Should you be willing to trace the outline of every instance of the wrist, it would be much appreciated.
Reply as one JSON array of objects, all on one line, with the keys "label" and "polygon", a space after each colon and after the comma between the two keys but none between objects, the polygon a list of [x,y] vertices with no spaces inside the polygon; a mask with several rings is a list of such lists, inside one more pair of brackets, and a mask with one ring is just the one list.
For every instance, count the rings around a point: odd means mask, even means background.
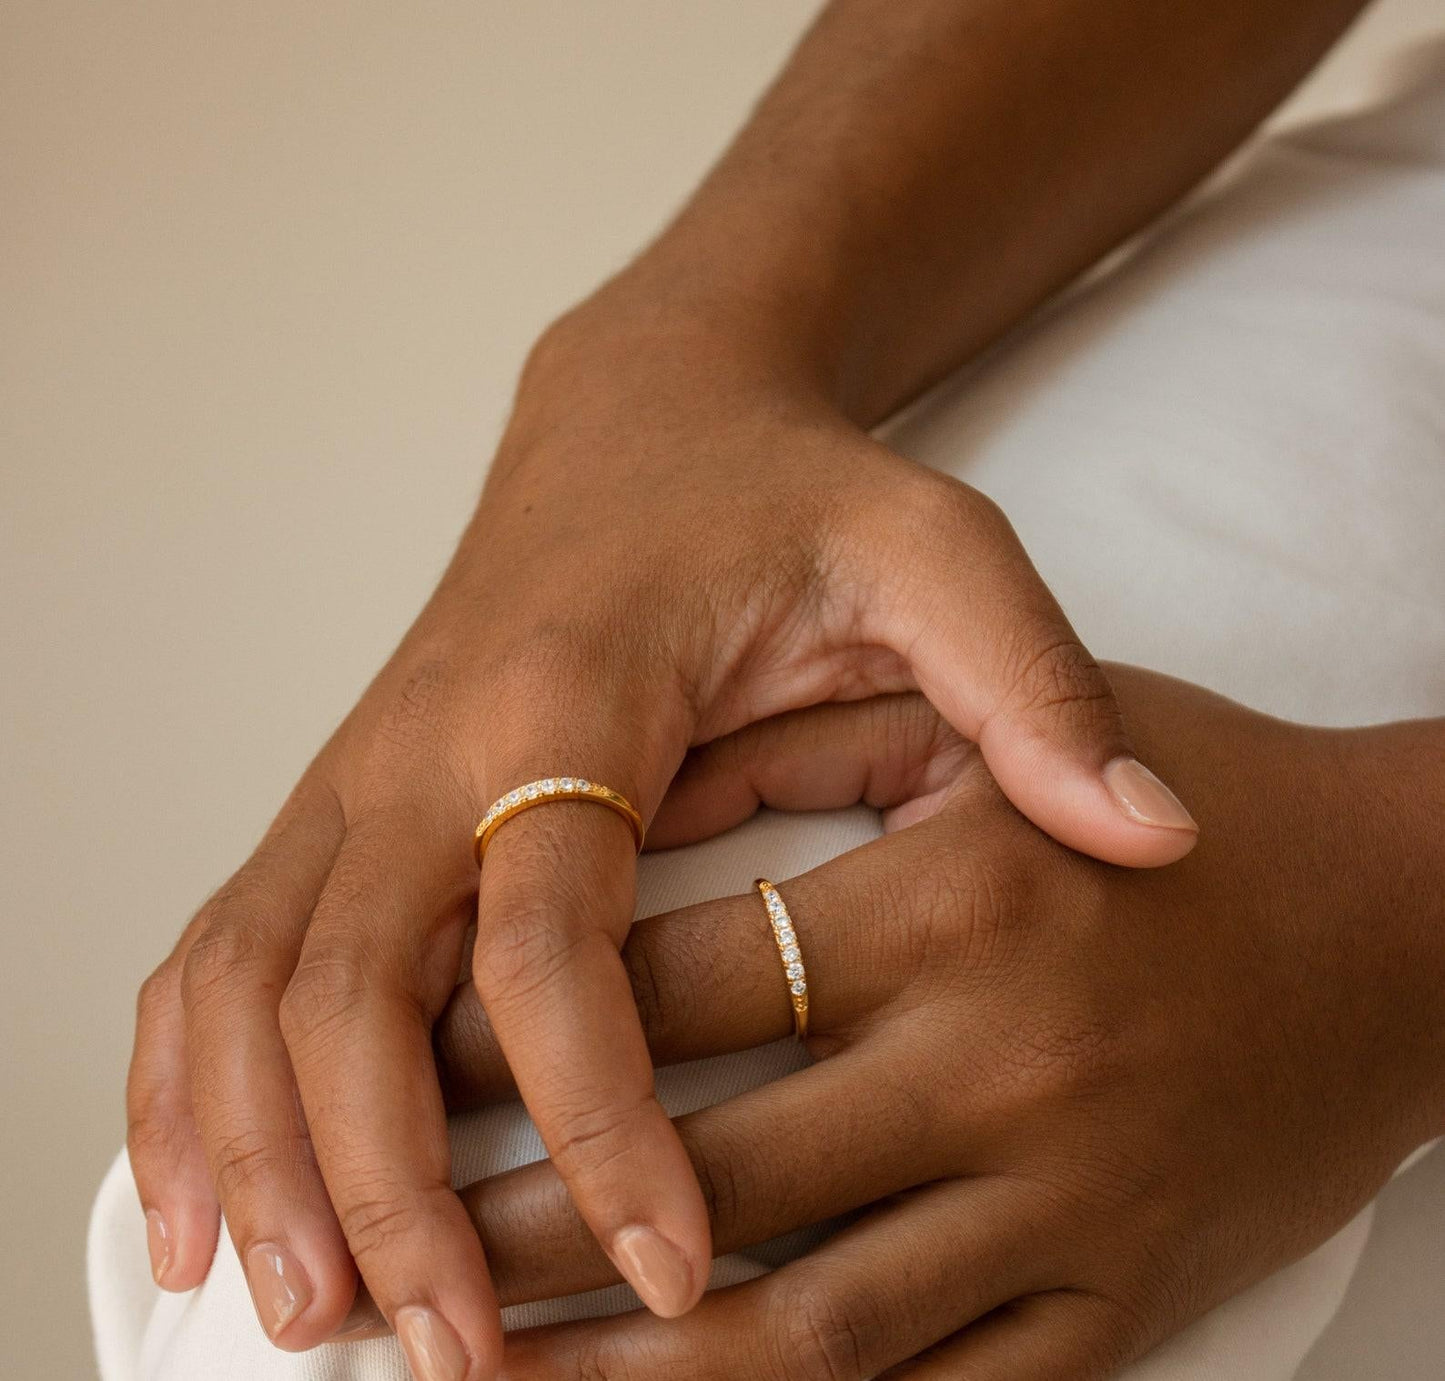
[{"label": "wrist", "polygon": [[727,285],[681,283],[640,263],[629,268],[562,315],[545,330],[529,354],[522,380],[523,390],[552,387],[565,376],[570,384],[576,375],[603,363],[626,378],[633,372],[650,380],[697,368],[724,382],[751,382],[784,392],[826,397],[825,374],[805,335],[779,304],[764,303]]},{"label": "wrist", "polygon": [[856,425],[865,420],[849,415],[837,387],[837,326],[830,318],[830,294],[820,281],[805,281],[795,272],[777,272],[748,264],[746,258],[693,242],[695,237],[671,233],[551,324],[530,350],[518,387],[518,405],[524,411],[564,396],[570,405],[636,391],[654,398],[741,395],[821,413]]},{"label": "wrist", "polygon": [[1445,1134],[1445,720],[1424,720],[1382,725],[1330,735],[1338,755],[1332,775],[1346,786],[1333,796],[1339,802],[1336,842],[1342,868],[1355,878],[1350,910],[1367,950],[1377,951],[1376,986],[1368,999],[1394,1007],[1400,1051],[1418,1092],[1419,1142]]}]

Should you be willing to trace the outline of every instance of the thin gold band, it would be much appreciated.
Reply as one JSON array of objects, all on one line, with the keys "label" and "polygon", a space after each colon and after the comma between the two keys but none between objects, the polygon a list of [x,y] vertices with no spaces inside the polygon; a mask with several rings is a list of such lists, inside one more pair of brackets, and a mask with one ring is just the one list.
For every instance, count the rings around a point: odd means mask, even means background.
[{"label": "thin gold band", "polygon": [[516,815],[535,806],[555,801],[592,801],[608,807],[626,819],[631,827],[638,852],[643,848],[644,826],[640,814],[625,797],[609,788],[583,778],[557,777],[531,782],[500,797],[487,811],[475,832],[474,852],[479,868],[492,837],[501,826]]},{"label": "thin gold band", "polygon": [[809,1002],[808,984],[795,929],[788,909],[775,885],[766,878],[757,878],[755,884],[766,906],[775,941],[784,967],[784,974],[793,1015],[795,1033],[799,1041],[806,1040],[808,1032]]}]

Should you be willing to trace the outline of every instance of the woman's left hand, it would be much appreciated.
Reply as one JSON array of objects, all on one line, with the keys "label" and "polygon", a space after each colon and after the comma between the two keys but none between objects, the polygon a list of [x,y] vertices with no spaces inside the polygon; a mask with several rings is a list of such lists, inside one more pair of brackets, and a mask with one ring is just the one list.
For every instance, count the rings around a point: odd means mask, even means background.
[{"label": "woman's left hand", "polygon": [[[813,1067],[678,1121],[711,1208],[717,1250],[730,1251],[839,1214],[862,1214],[815,1251],[756,1281],[713,1292],[687,1317],[666,1321],[643,1313],[535,1330],[508,1338],[506,1377],[863,1379],[900,1367],[910,1376],[996,1381],[1105,1377],[1219,1301],[1325,1240],[1366,1202],[1410,1150],[1445,1129],[1445,836],[1439,723],[1332,732],[1284,724],[1177,681],[1119,667],[1110,671],[1132,730],[1199,807],[1201,846],[1172,869],[1141,873],[1096,863],[1055,844],[1008,805],[977,756],[916,696],[804,711],[755,726],[694,754],[653,829],[659,844],[712,835],[766,803],[794,810],[866,801],[888,809],[889,836],[779,886],[792,914],[810,981]],[[755,891],[641,922],[625,953],[656,1058],[670,1062],[754,1046],[787,1034],[792,1016],[763,906]],[[466,1193],[505,1303],[571,1293],[617,1279],[545,1161],[484,1182]],[[507,1077],[473,996],[461,991],[440,1034],[443,1064],[464,1100],[498,1095]]]}]

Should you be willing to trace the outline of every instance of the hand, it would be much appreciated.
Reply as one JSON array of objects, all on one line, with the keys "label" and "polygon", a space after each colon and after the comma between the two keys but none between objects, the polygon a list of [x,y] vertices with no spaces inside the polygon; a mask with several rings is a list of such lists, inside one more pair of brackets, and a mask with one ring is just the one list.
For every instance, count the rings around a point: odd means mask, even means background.
[{"label": "hand", "polygon": [[[507,1377],[855,1379],[887,1374],[993,1381],[1104,1377],[1222,1299],[1316,1245],[1354,1214],[1412,1148],[1445,1129],[1445,811],[1441,724],[1326,732],[1284,724],[1170,679],[1119,667],[1110,673],[1139,742],[1187,788],[1204,826],[1201,846],[1180,866],[1155,873],[1121,872],[1059,848],[1011,809],[974,753],[916,696],[808,711],[755,726],[694,754],[661,811],[654,833],[668,844],[721,830],[765,803],[791,810],[863,801],[885,808],[891,835],[783,884],[809,972],[815,1066],[677,1122],[707,1195],[717,1250],[731,1251],[840,1214],[862,1214],[814,1252],[755,1282],[711,1293],[683,1320],[627,1315],[509,1337]],[[760,901],[755,892],[649,919],[635,926],[624,954],[658,1060],[692,1059],[784,1037],[791,1016]],[[569,1206],[554,1167],[542,1162],[473,1186],[467,1198],[508,1302],[592,1289],[615,1278]],[[506,1076],[472,992],[460,990],[440,1030],[440,1052],[460,1103],[502,1094]]]},{"label": "hand", "polygon": [[510,787],[569,771],[617,788],[650,816],[689,746],[797,705],[919,686],[981,750],[1016,805],[1063,841],[1124,864],[1169,863],[1193,846],[1196,827],[1177,801],[1135,761],[1105,677],[1080,645],[996,508],[973,490],[900,459],[737,347],[597,310],[555,331],[534,358],[477,514],[437,592],[396,653],[306,773],[252,857],[204,907],[142,993],[130,1090],[130,1150],[162,1285],[184,1290],[202,1279],[215,1244],[218,1197],[268,1331],[283,1346],[302,1349],[330,1336],[347,1313],[359,1271],[411,1347],[439,1349],[468,1377],[494,1370],[502,1338],[481,1247],[450,1184],[443,1106],[431,1058],[430,1029],[460,977],[469,922],[475,916],[474,978],[516,1082],[585,1221],[650,1306],[666,1316],[690,1309],[703,1289],[710,1252],[705,1206],[682,1143],[653,1096],[651,1064],[618,951],[634,914],[634,841],[620,817],[575,803],[526,812],[497,833],[478,889],[470,835],[485,806]]}]

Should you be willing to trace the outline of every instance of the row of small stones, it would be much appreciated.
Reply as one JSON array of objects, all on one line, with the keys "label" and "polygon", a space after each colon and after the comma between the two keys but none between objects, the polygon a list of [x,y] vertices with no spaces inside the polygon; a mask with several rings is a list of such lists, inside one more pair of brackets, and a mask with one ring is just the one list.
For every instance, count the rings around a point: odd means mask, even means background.
[{"label": "row of small stones", "polygon": [[774,931],[775,938],[781,953],[791,993],[799,997],[806,995],[807,989],[805,971],[790,918],[779,894],[774,890],[768,889],[765,893],[765,900]]},{"label": "row of small stones", "polygon": [[492,805],[483,818],[482,825],[488,824],[501,813],[524,800],[535,799],[542,796],[583,792],[596,789],[588,780],[565,778],[545,779],[530,783],[507,794]]}]

